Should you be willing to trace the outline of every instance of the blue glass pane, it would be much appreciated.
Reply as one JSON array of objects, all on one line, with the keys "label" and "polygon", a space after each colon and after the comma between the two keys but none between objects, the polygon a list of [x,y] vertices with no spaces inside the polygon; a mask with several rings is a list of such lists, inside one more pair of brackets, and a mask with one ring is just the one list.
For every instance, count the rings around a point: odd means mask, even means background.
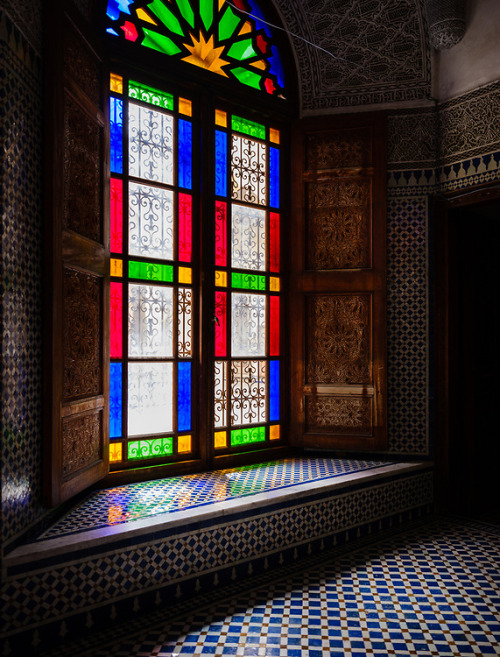
[{"label": "blue glass pane", "polygon": [[114,363],[110,363],[110,425],[109,429],[110,433],[110,438],[118,438],[122,436],[122,364],[113,362]]},{"label": "blue glass pane", "polygon": [[280,198],[279,189],[279,150],[275,148],[271,147],[270,150],[270,204],[272,207],[279,208],[279,196]]},{"label": "blue glass pane", "polygon": [[110,130],[111,152],[111,172],[116,173],[123,173],[123,100],[112,97],[110,99]]},{"label": "blue glass pane", "polygon": [[191,362],[178,362],[178,431],[189,431],[191,428]]},{"label": "blue glass pane", "polygon": [[269,386],[270,392],[270,415],[269,419],[271,422],[280,420],[280,373],[279,375],[280,365],[279,361],[270,361],[270,382]]},{"label": "blue glass pane", "polygon": [[118,33],[112,28],[107,28],[106,32],[112,35],[117,36],[118,36]]},{"label": "blue glass pane", "polygon": [[284,85],[284,75],[282,63],[278,51],[277,47],[273,45],[272,47],[271,45],[272,55],[269,59],[270,65],[270,73],[276,75],[279,84],[283,89]]},{"label": "blue glass pane", "polygon": [[254,18],[257,30],[263,29],[269,38],[272,36],[272,33],[269,26],[264,20],[264,16],[260,8],[254,0],[249,0],[249,4],[251,9],[251,13]]},{"label": "blue glass pane", "polygon": [[179,170],[179,186],[184,188],[191,189],[192,187],[192,125],[189,121],[179,120],[179,139],[178,148]]},{"label": "blue glass pane", "polygon": [[129,6],[133,0],[109,0],[107,7],[107,16],[113,20],[117,20],[119,18],[120,12],[123,12],[130,15],[130,11]]},{"label": "blue glass pane", "polygon": [[217,130],[216,133],[216,194],[222,196],[227,196],[227,133]]}]

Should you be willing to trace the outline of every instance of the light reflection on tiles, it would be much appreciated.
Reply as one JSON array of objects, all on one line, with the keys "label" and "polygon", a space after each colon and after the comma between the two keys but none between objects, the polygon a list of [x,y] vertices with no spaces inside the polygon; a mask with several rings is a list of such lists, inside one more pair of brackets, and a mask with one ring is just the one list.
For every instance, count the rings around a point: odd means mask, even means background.
[{"label": "light reflection on tiles", "polygon": [[309,458],[287,459],[254,465],[130,484],[99,491],[93,494],[40,536],[38,540],[52,538],[149,517],[169,512],[174,512],[255,494],[368,470],[391,464],[387,461],[323,458]]}]

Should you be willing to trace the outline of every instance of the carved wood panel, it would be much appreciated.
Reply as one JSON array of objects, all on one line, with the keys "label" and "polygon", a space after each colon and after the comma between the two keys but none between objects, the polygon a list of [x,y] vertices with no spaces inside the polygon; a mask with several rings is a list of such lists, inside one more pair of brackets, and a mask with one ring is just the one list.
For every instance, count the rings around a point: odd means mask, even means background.
[{"label": "carved wood panel", "polygon": [[81,37],[72,25],[71,28],[66,30],[64,36],[64,73],[68,80],[75,82],[78,86],[88,97],[93,103],[100,106],[102,102],[101,96],[102,88],[102,74],[100,66],[89,46]]},{"label": "carved wood panel", "polygon": [[317,270],[363,268],[369,267],[371,263],[371,182],[369,178],[342,178],[308,184],[308,235],[307,268]]},{"label": "carved wood panel", "polygon": [[336,294],[333,295],[309,295],[306,304],[306,336],[307,354],[306,383],[337,384],[370,384],[372,379],[370,342],[371,330],[371,299],[369,294],[344,295]]},{"label": "carved wood panel", "polygon": [[62,426],[63,458],[62,469],[64,478],[68,477],[74,473],[84,468],[93,464],[102,458],[103,442],[103,425],[102,410],[98,412],[80,416],[64,418]]},{"label": "carved wood panel", "polygon": [[306,431],[313,432],[330,433],[344,435],[357,435],[372,436],[372,399],[360,397],[339,397],[319,396],[317,397],[306,397]]},{"label": "carved wood panel", "polygon": [[325,134],[311,134],[306,137],[306,168],[312,170],[319,170],[332,169],[340,167],[366,167],[372,164],[370,129],[366,128],[332,132]]},{"label": "carved wood panel", "polygon": [[103,282],[102,278],[68,268],[64,268],[64,326],[63,330],[64,388],[63,396],[65,401],[83,396],[97,395],[102,393],[102,371],[101,362],[102,356],[101,349],[103,294]]}]

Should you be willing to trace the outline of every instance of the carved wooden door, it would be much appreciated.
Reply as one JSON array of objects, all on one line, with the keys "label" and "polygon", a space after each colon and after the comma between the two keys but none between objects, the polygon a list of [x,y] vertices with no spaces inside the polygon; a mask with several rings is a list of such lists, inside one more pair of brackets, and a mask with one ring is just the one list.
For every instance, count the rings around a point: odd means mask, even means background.
[{"label": "carved wooden door", "polygon": [[108,378],[109,250],[109,231],[106,218],[106,185],[108,129],[106,128],[102,62],[94,49],[64,10],[64,3],[57,1],[47,6],[47,57],[46,212],[46,247],[45,278],[47,287],[45,361],[45,457],[46,462],[45,495],[47,503],[53,505],[65,500],[108,473],[108,404],[106,397]]},{"label": "carved wooden door", "polygon": [[293,223],[291,247],[291,307],[292,434],[294,443],[314,448],[363,449],[382,449],[386,443],[386,338],[385,317],[386,295],[385,228],[386,220],[385,123],[382,115],[362,115],[303,120],[297,126],[293,151]]}]

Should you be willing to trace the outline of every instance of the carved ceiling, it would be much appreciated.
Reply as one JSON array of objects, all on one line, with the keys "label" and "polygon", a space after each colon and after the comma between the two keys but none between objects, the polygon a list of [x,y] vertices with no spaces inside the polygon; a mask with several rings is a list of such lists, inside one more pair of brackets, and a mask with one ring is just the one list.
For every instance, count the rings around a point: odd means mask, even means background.
[{"label": "carved ceiling", "polygon": [[354,106],[364,105],[422,101],[430,97],[430,52],[427,39],[423,0],[274,0],[287,30],[325,50],[321,50],[297,38],[291,37],[298,71],[302,111],[310,114],[316,111],[337,110]]}]

